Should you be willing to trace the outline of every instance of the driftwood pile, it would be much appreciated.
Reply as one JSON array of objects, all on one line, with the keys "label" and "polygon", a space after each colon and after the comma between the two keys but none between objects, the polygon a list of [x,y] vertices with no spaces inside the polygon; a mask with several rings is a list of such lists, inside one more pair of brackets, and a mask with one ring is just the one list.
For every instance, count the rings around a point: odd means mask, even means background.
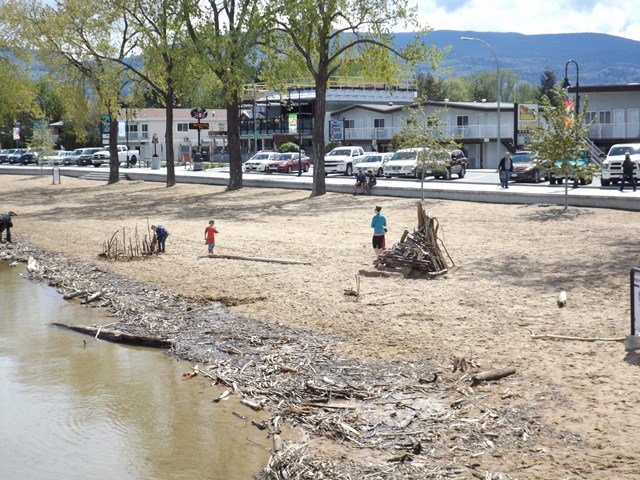
[{"label": "driftwood pile", "polygon": [[98,256],[111,260],[132,260],[138,258],[145,258],[157,252],[157,241],[148,224],[147,231],[142,239],[139,235],[137,225],[133,232],[128,234],[124,226],[121,231],[117,230],[113,233],[108,241],[103,242],[103,252]]},{"label": "driftwood pile", "polygon": [[[332,336],[260,322],[231,314],[217,302],[191,299],[154,286],[138,283],[95,266],[67,258],[59,254],[45,254],[32,247],[21,246],[6,255],[7,260],[26,261],[30,255],[38,261],[40,268],[28,273],[31,278],[52,285],[68,298],[88,299],[102,293],[86,307],[104,307],[113,319],[113,329],[133,334],[151,336],[171,343],[171,354],[199,364],[185,378],[197,377],[211,379],[221,390],[211,392],[212,407],[233,397],[241,401],[237,412],[232,412],[239,422],[264,430],[266,447],[272,452],[268,463],[256,478],[268,480],[298,479],[433,479],[494,478],[482,467],[491,463],[494,456],[507,455],[509,451],[530,451],[543,426],[522,403],[513,404],[511,390],[521,386],[518,376],[508,372],[483,374],[475,362],[457,359],[452,366],[450,359],[425,358],[412,361],[365,361],[340,354],[335,347],[339,342]],[[324,438],[341,451],[348,445],[367,461],[350,460],[318,451],[314,439]],[[301,438],[297,443],[283,440],[280,434],[284,422],[296,426]],[[270,421],[252,422],[252,410],[268,410]],[[531,450],[531,467],[540,462],[537,451]],[[507,386],[492,382],[508,374]]]},{"label": "driftwood pile", "polygon": [[447,273],[449,268],[454,265],[442,240],[438,238],[439,222],[425,211],[422,202],[418,202],[417,206],[418,212],[418,227],[412,234],[405,230],[400,241],[384,252],[375,262],[376,267],[408,268],[430,276],[438,276]]}]

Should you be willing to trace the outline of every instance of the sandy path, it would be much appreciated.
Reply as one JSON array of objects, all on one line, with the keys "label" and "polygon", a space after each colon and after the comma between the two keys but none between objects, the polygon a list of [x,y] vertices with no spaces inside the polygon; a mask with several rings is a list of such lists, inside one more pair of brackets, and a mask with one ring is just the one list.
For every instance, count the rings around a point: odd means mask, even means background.
[{"label": "sandy path", "polygon": [[[438,280],[408,279],[395,274],[388,278],[363,277],[359,302],[343,296],[343,289],[355,286],[354,276],[362,269],[373,272],[369,222],[373,205],[380,202],[390,225],[388,244],[397,241],[404,228],[412,229],[416,221],[413,200],[330,194],[311,201],[307,193],[272,189],[249,189],[226,193],[221,187],[184,185],[168,189],[159,184],[129,182],[111,186],[64,177],[62,186],[51,186],[49,178],[2,176],[0,180],[0,210],[17,210],[14,234],[23,234],[43,248],[68,253],[94,262],[104,240],[120,227],[145,229],[148,221],[163,224],[170,232],[166,255],[146,262],[110,264],[111,269],[142,281],[163,283],[189,295],[204,296],[223,301],[234,311],[256,318],[336,334],[344,351],[360,357],[413,359],[423,356],[471,357],[486,367],[515,365],[518,377],[490,390],[487,402],[500,402],[500,396],[510,387],[514,403],[531,407],[560,435],[538,441],[535,464],[515,474],[521,478],[556,478],[579,475],[588,478],[635,478],[640,466],[635,447],[640,443],[640,416],[636,415],[640,358],[625,354],[622,344],[532,341],[528,331],[584,336],[622,336],[629,330],[628,270],[640,263],[638,244],[640,218],[636,212],[572,208],[565,214],[557,207],[514,206],[438,201],[429,202],[428,208],[444,227],[445,243],[459,268]],[[270,264],[204,258],[203,231],[209,218],[216,219],[218,253],[308,260],[312,266]],[[506,471],[522,466],[523,457],[496,457],[495,463]],[[558,309],[555,301],[560,290],[568,291],[568,308]]]}]

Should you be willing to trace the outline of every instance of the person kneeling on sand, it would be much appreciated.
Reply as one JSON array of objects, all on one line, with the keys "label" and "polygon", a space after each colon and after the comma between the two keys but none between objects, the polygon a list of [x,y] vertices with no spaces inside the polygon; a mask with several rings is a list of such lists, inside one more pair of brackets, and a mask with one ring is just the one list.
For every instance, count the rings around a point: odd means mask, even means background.
[{"label": "person kneeling on sand", "polygon": [[210,256],[214,254],[215,242],[215,234],[220,232],[215,228],[215,220],[210,220],[208,225],[205,229],[204,233],[205,237],[205,243],[208,248],[208,255]]},{"label": "person kneeling on sand", "polygon": [[2,233],[6,230],[6,243],[12,243],[11,238],[11,232],[10,230],[13,225],[12,220],[12,216],[16,216],[16,213],[10,211],[7,213],[0,214],[0,241],[2,241]]}]

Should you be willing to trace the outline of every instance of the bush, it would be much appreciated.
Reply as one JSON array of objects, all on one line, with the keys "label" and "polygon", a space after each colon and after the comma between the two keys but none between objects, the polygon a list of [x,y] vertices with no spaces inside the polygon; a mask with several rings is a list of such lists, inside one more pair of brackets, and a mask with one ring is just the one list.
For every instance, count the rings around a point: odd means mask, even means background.
[{"label": "bush", "polygon": [[282,153],[295,152],[299,152],[300,148],[296,143],[292,142],[287,142],[282,144],[279,148],[279,152]]},{"label": "bush", "polygon": [[325,153],[327,153],[334,149],[335,148],[342,146],[343,145],[339,142],[331,142],[325,145]]}]

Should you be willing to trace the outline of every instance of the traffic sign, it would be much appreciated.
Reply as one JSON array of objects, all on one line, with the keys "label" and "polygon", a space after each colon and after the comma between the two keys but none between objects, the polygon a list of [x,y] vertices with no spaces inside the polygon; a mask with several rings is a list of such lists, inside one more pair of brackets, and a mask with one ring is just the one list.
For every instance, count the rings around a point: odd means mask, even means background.
[{"label": "traffic sign", "polygon": [[189,125],[189,129],[192,130],[198,130],[209,129],[209,123],[195,122],[190,122]]},{"label": "traffic sign", "polygon": [[207,112],[204,108],[200,107],[196,107],[190,111],[192,117],[198,119],[198,120],[203,119],[207,117]]}]

